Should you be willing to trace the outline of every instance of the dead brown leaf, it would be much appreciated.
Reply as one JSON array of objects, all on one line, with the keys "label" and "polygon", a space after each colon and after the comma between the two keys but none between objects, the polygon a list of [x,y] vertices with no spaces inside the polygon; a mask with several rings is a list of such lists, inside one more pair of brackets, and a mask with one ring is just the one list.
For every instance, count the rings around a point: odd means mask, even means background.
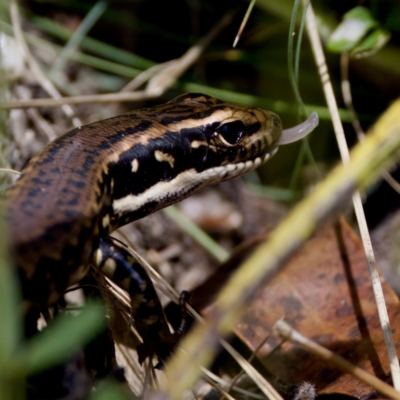
[{"label": "dead brown leaf", "polygon": [[[370,280],[368,267],[361,241],[354,231],[343,219],[334,226],[328,225],[303,247],[279,274],[259,292],[250,306],[246,316],[237,327],[236,333],[252,350],[256,349],[269,334],[274,323],[282,318],[302,334],[337,353],[351,362],[382,379],[387,380],[389,372],[389,365]],[[340,372],[305,351],[286,342],[279,347],[279,341],[272,335],[259,352],[259,357],[267,369],[287,385],[308,381],[315,385],[320,394],[343,394],[360,398],[373,394],[372,389],[351,376]],[[388,284],[384,282],[383,288],[393,330],[395,343],[400,346],[400,331],[397,317],[400,311],[398,299]]]}]

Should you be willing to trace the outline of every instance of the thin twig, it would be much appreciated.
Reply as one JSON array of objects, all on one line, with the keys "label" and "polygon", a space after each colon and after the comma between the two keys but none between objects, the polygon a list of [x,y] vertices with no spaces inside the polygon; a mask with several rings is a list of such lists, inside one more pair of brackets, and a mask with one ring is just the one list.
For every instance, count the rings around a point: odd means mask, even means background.
[{"label": "thin twig", "polygon": [[388,171],[384,171],[382,174],[383,179],[391,186],[393,190],[400,194],[400,184]]},{"label": "thin twig", "polygon": [[14,174],[21,175],[21,172],[11,169],[7,168],[0,168],[0,172],[12,173]]},{"label": "thin twig", "polygon": [[184,54],[173,62],[167,64],[168,65],[149,81],[146,90],[151,93],[161,95],[192,65],[196,62],[215,37],[226,27],[230,24],[234,15],[234,12],[228,12],[223,17],[212,29]]},{"label": "thin twig", "polygon": [[[229,391],[228,389],[225,390],[229,393],[231,389],[239,393],[243,394],[248,398],[250,399],[265,400],[265,396],[256,393],[250,390],[247,390],[238,386],[234,386],[232,387],[231,383],[226,382],[224,379],[212,372],[208,370],[205,370],[204,373],[208,378],[217,383],[222,387],[224,388],[229,387]],[[241,372],[244,374],[244,371]]]},{"label": "thin twig", "polygon": [[231,47],[235,48],[241,36],[249,18],[252,10],[255,4],[256,0],[251,0],[245,15],[240,26],[237,34],[234,40],[233,46]]},{"label": "thin twig", "polygon": [[[375,298],[377,305],[379,317],[388,353],[393,383],[396,390],[400,391],[400,369],[390,325],[388,313],[386,308],[384,296],[372,246],[359,191],[356,191],[353,196],[353,203],[367,259]],[[348,164],[350,160],[349,152],[346,141],[342,124],[340,120],[338,109],[325,58],[318,32],[317,24],[311,3],[307,15],[307,30],[323,87],[327,104],[332,116],[332,121],[342,160],[344,164]]]},{"label": "thin twig", "polygon": [[[53,128],[50,124],[40,113],[37,109],[32,107],[27,109],[26,113],[33,123],[38,132],[42,134],[46,139],[49,142],[53,141],[57,136]],[[20,86],[15,86],[15,94],[18,99],[26,100],[30,100],[30,91],[26,87]]]},{"label": "thin twig", "polygon": [[122,93],[116,93],[102,94],[56,98],[52,99],[48,98],[28,100],[22,100],[5,103],[0,103],[0,108],[9,109],[13,109],[35,107],[54,107],[66,104],[75,104],[98,103],[102,103],[122,101],[140,101],[157,97],[157,95],[149,93],[145,91],[136,91],[138,92]]},{"label": "thin twig", "polygon": [[222,342],[223,346],[231,355],[240,366],[266,396],[269,400],[284,400],[280,395],[270,383],[246,360],[227,342],[223,340]]},{"label": "thin twig", "polygon": [[362,128],[356,112],[353,105],[352,97],[349,78],[348,70],[349,58],[349,54],[346,52],[341,55],[340,61],[341,77],[341,86],[343,99],[346,106],[350,114],[351,118],[351,122],[356,133],[358,139],[361,143],[365,138],[365,133]]},{"label": "thin twig", "polygon": [[216,383],[214,379],[212,379],[209,375],[209,371],[204,369],[203,374],[203,379],[220,394],[222,399],[232,400],[236,399],[228,393],[222,386],[220,383]]},{"label": "thin twig", "polygon": [[[353,104],[352,98],[351,87],[349,79],[349,54],[346,52],[341,55],[340,63],[341,69],[341,82],[342,94],[344,102],[350,114],[351,118],[351,122],[356,133],[357,137],[359,141],[363,141],[365,138],[365,133],[358,118],[356,111]],[[384,171],[382,174],[383,179],[391,186],[393,190],[400,194],[400,184],[392,176],[388,171]]]},{"label": "thin twig", "polygon": [[[271,334],[267,334],[264,338],[259,344],[252,352],[250,356],[246,361],[247,361],[250,365],[255,358],[256,358],[257,354],[265,344],[269,338],[270,338]],[[241,377],[245,374],[245,370],[242,369],[232,380],[227,390],[229,392],[232,390]]]},{"label": "thin twig", "polygon": [[164,63],[157,64],[153,66],[150,67],[142,72],[138,75],[126,85],[122,88],[120,92],[132,92],[136,90],[142,85],[148,81],[152,78],[162,70],[175,61],[176,60],[171,60]]},{"label": "thin twig", "polygon": [[391,386],[369,373],[349,362],[345,359],[315,342],[302,335],[283,320],[276,322],[273,329],[279,336],[296,344],[335,366],[343,371],[352,375],[371,386],[379,392],[391,398],[400,400],[400,394]]}]

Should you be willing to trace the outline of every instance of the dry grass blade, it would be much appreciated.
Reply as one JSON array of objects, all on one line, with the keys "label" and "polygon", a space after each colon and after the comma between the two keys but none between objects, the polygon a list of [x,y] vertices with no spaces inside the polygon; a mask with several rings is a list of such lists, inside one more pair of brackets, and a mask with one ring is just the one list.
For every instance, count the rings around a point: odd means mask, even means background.
[{"label": "dry grass blade", "polygon": [[[251,365],[250,363],[256,358],[257,354],[262,347],[268,339],[271,336],[268,334],[260,344],[252,353],[250,357],[246,360],[248,365],[252,366]],[[242,371],[233,378],[229,388],[230,391],[236,384],[246,371],[244,368]],[[229,353],[231,346],[229,346],[229,348],[225,347],[225,348]],[[234,358],[234,354],[230,353]]]},{"label": "dry grass blade", "polygon": [[279,394],[267,380],[247,361],[227,342],[223,341],[223,346],[232,356],[241,367],[254,382],[265,395],[268,399],[273,400],[284,400]]},{"label": "dry grass blade", "polygon": [[145,379],[143,370],[138,364],[136,352],[135,350],[129,349],[117,342],[115,343],[116,349],[116,354],[118,365],[124,366],[125,375],[129,386],[134,394],[138,396],[142,393]]},{"label": "dry grass blade", "polygon": [[0,168],[0,172],[10,173],[14,174],[21,175],[21,172],[11,169],[7,168]]},{"label": "dry grass blade", "polygon": [[[385,340],[390,362],[393,383],[396,390],[400,391],[400,367],[394,343],[380,279],[377,269],[375,258],[363,207],[360,193],[358,191],[353,194],[353,203],[368,263],[375,299],[377,304],[379,317]],[[327,103],[332,116],[333,125],[343,163],[347,164],[350,160],[350,156],[345,137],[343,127],[341,122],[333,89],[330,79],[326,62],[323,50],[319,36],[315,16],[310,3],[306,18],[306,26],[323,87],[324,92]]]},{"label": "dry grass blade", "polygon": [[388,171],[384,171],[382,174],[383,179],[391,186],[393,190],[400,194],[400,183],[394,178],[392,176]]},{"label": "dry grass blade", "polygon": [[280,320],[272,327],[279,336],[296,344],[304,348],[310,352],[320,357],[345,372],[351,374],[374,388],[379,392],[390,398],[400,400],[400,394],[392,387],[374,376],[352,364],[340,356],[311,340],[305,337],[295,330],[288,324],[282,320]]},{"label": "dry grass blade", "polygon": [[[57,136],[53,128],[49,122],[42,115],[37,109],[33,108],[29,108],[26,110],[26,114],[34,125],[39,135],[43,136],[47,142],[53,141]],[[21,86],[16,86],[14,92],[15,97],[20,100],[26,100],[31,99],[31,93]]]},{"label": "dry grass blade", "polygon": [[153,282],[154,286],[164,294],[172,301],[178,302],[180,297],[178,292],[154,269],[146,260],[131,247],[128,246],[127,248],[135,257],[145,269],[149,275]]},{"label": "dry grass blade", "polygon": [[[35,107],[54,107],[58,106],[67,107],[68,104],[78,104],[129,101],[141,101],[158,97],[162,94],[192,65],[197,61],[206,48],[211,42],[223,29],[229,25],[233,17],[233,12],[226,14],[221,20],[207,35],[202,38],[184,54],[178,59],[154,66],[145,71],[124,87],[120,93],[66,97],[62,98],[53,85],[44,75],[31,55],[23,39],[22,30],[15,31],[15,35],[24,45],[24,49],[28,59],[30,60],[31,69],[35,71],[35,75],[44,88],[55,99],[19,100],[0,104],[0,108],[9,109],[15,109]],[[128,90],[134,90],[147,81],[150,79],[146,89],[142,91],[128,92]],[[14,25],[18,25],[18,12],[15,4],[12,8],[15,21]]]},{"label": "dry grass blade", "polygon": [[105,301],[108,306],[110,320],[109,325],[115,341],[116,359],[119,366],[124,368],[125,377],[132,391],[139,396],[143,391],[147,381],[151,382],[151,378],[147,378],[143,368],[139,364],[135,348],[141,342],[141,338],[135,329],[131,317],[131,306],[130,299],[127,293],[120,288],[113,282],[107,278],[95,273],[98,284],[101,289]]},{"label": "dry grass blade", "polygon": [[238,32],[236,36],[232,47],[235,48],[239,40],[241,35],[243,32],[248,20],[252,10],[254,6],[256,1],[254,0],[252,0],[249,5],[245,15],[241,24],[239,28]]},{"label": "dry grass blade", "polygon": [[121,92],[132,92],[137,90],[141,86],[159,73],[164,69],[168,67],[168,65],[173,64],[176,60],[171,60],[169,61],[152,66],[142,72],[138,75],[121,89]]},{"label": "dry grass blade", "polygon": [[[246,360],[227,342],[221,338],[220,343],[224,348],[243,369],[243,370],[248,376],[252,378],[254,382],[259,388],[268,398],[278,400],[283,400],[272,386],[255,369],[250,363],[250,362]],[[140,262],[152,278],[154,285],[172,300],[177,302],[179,299],[179,295],[168,282],[166,282],[160,274],[152,268],[150,264],[138,254],[135,250],[130,247],[128,248]],[[106,280],[112,293],[116,298],[126,309],[126,316],[130,315],[129,309],[130,307],[130,301],[126,292],[125,292],[107,278]],[[188,311],[192,317],[202,324],[204,322],[203,318],[189,305],[187,305]],[[208,375],[208,371],[202,368],[204,374]],[[221,388],[217,389],[223,391]],[[134,331],[136,335],[138,334]]]},{"label": "dry grass blade", "polygon": [[209,384],[211,386],[222,396],[222,398],[230,400],[234,400],[235,398],[228,393],[227,391],[222,388],[220,384],[216,383],[214,379],[212,378],[217,378],[215,375],[210,372],[206,370],[203,371],[205,379]]},{"label": "dry grass blade", "polygon": [[[20,15],[16,1],[15,0],[10,3],[10,11],[13,28],[15,37],[19,44],[22,48],[26,59],[28,63],[31,70],[38,82],[49,95],[62,101],[62,97],[58,91],[52,83],[46,76],[40,68],[36,61],[30,52],[23,35],[21,27]],[[61,102],[60,105],[62,105],[62,109],[66,116],[72,119],[73,124],[76,126],[82,125],[81,121],[76,117],[74,112],[71,107]]]},{"label": "dry grass blade", "polygon": [[[350,81],[349,80],[349,54],[344,52],[341,56],[341,78],[342,96],[345,104],[350,114],[351,118],[351,123],[359,141],[363,141],[365,138],[365,133],[362,128],[361,123],[358,118],[356,111],[353,104]],[[391,186],[393,190],[400,194],[400,184],[392,177],[388,171],[384,171],[382,174],[383,179]]]},{"label": "dry grass blade", "polygon": [[265,400],[265,396],[263,395],[258,394],[248,390],[240,388],[241,387],[232,386],[232,383],[227,384],[229,383],[226,382],[221,378],[210,371],[208,370],[203,369],[203,372],[205,377],[209,381],[216,382],[219,386],[219,388],[228,388],[223,390],[228,393],[233,389],[239,393],[240,393],[246,396],[250,399],[256,399]]},{"label": "dry grass blade", "polygon": [[202,38],[186,52],[180,57],[176,59],[168,61],[164,63],[153,66],[144,71],[127,84],[121,91],[124,92],[135,90],[147,81],[149,81],[145,92],[157,96],[162,94],[192,65],[197,61],[206,48],[211,42],[223,29],[229,25],[232,20],[233,13],[227,13],[214,28],[210,30],[208,34]]},{"label": "dry grass blade", "polygon": [[145,91],[159,95],[163,94],[187,69],[197,61],[206,48],[211,42],[223,29],[229,25],[232,20],[234,13],[229,12],[209,31],[207,35],[202,38],[184,54],[181,57],[166,64],[165,68],[155,75],[149,82]]},{"label": "dry grass blade", "polygon": [[129,102],[140,101],[157,97],[156,95],[148,93],[144,91],[138,91],[136,92],[126,93],[126,92],[91,95],[77,96],[58,98],[50,99],[50,98],[27,100],[22,100],[5,103],[0,104],[0,108],[9,109],[36,107],[57,107],[66,104],[75,104],[98,103],[118,102],[125,101]]}]

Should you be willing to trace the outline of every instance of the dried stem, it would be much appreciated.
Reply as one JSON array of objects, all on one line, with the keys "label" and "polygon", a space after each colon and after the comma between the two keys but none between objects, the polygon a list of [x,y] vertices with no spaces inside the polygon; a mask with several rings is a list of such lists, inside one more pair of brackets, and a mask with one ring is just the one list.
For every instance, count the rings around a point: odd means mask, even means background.
[{"label": "dried stem", "polygon": [[[369,268],[374,294],[378,310],[378,314],[383,332],[389,358],[392,377],[395,389],[400,391],[400,369],[390,325],[389,318],[384,299],[383,292],[370,237],[365,217],[360,193],[356,191],[353,196],[353,203]],[[317,24],[311,3],[307,15],[307,30],[325,94],[325,96],[332,118],[333,125],[343,163],[348,164],[350,160],[350,156],[345,137],[332,85],[330,79],[324,54],[317,28]]]},{"label": "dried stem", "polygon": [[315,342],[302,335],[288,324],[282,320],[280,320],[274,325],[273,329],[280,337],[290,341],[302,347],[326,361],[332,364],[341,370],[354,376],[374,388],[381,393],[391,398],[400,400],[400,394],[391,386],[369,373],[359,368],[342,357],[336,354]]}]

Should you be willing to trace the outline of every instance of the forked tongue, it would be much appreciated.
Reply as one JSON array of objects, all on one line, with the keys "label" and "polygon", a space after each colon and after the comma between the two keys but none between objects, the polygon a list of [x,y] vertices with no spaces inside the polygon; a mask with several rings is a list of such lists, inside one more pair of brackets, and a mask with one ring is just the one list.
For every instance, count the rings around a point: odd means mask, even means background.
[{"label": "forked tongue", "polygon": [[318,114],[314,110],[310,115],[305,121],[298,125],[294,127],[287,129],[283,129],[281,136],[277,143],[278,145],[282,145],[287,144],[298,141],[306,136],[318,126],[319,121]]}]

